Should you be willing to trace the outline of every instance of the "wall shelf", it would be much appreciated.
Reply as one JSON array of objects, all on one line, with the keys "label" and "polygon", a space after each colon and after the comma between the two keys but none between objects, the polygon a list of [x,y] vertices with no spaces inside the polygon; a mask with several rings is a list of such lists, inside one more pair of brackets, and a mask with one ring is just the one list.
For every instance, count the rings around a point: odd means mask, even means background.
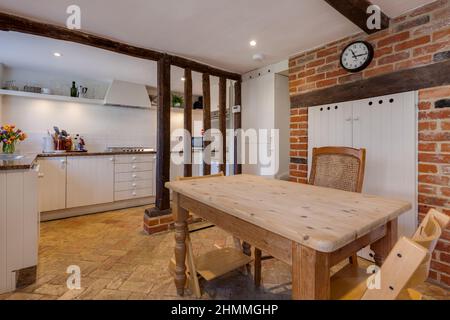
[{"label": "wall shelf", "polygon": [[29,92],[19,91],[8,90],[0,89],[0,95],[21,97],[39,99],[46,100],[50,100],[66,102],[83,103],[87,104],[104,105],[104,100],[96,99],[92,99],[73,97],[54,95],[42,94]]}]

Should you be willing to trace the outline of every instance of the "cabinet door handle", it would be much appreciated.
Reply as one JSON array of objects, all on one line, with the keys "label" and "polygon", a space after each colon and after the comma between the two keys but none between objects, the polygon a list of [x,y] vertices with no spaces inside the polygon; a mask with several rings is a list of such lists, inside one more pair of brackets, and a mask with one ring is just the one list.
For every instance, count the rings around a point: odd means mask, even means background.
[{"label": "cabinet door handle", "polygon": [[352,118],[347,118],[344,120],[348,122],[352,121]]},{"label": "cabinet door handle", "polygon": [[138,175],[134,174],[133,173],[132,178],[137,178],[137,176]]},{"label": "cabinet door handle", "polygon": [[138,159],[136,157],[132,157],[133,162],[134,161]]},{"label": "cabinet door handle", "polygon": [[110,158],[110,161],[113,162],[114,162],[114,158]]},{"label": "cabinet door handle", "polygon": [[133,192],[132,195],[135,196],[137,195],[136,192]]},{"label": "cabinet door handle", "polygon": [[136,187],[136,183],[133,183],[132,186],[135,187]]},{"label": "cabinet door handle", "polygon": [[359,121],[360,119],[361,118],[357,117],[352,120],[356,121]]},{"label": "cabinet door handle", "polygon": [[137,168],[135,164],[134,166],[133,164],[132,169],[136,169]]},{"label": "cabinet door handle", "polygon": [[64,159],[60,160],[60,162],[64,164],[65,162],[66,164],[66,160]]},{"label": "cabinet door handle", "polygon": [[38,178],[44,178],[44,174],[42,173],[38,173]]}]

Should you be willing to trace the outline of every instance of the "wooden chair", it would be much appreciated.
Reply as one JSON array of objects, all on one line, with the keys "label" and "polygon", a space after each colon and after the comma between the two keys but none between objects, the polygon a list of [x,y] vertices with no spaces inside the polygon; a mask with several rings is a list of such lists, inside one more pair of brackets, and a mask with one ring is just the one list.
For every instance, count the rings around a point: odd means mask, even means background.
[{"label": "wooden chair", "polygon": [[[346,147],[325,147],[321,148],[313,148],[312,164],[309,184],[324,187],[338,189],[351,192],[361,193],[364,179],[366,150],[364,149],[357,149]],[[255,248],[255,285],[259,288],[261,280],[261,261],[271,259],[274,257],[268,256],[262,257],[261,250]],[[357,254],[355,253],[349,258],[350,264],[357,265]]]},{"label": "wooden chair", "polygon": [[[432,209],[427,215],[417,230],[412,239],[402,238],[395,246],[381,268],[379,272],[369,277],[366,270],[359,268],[345,267],[331,278],[332,299],[352,300],[356,299],[377,300],[401,299],[402,300],[410,299],[417,300],[422,298],[422,295],[413,288],[422,283],[428,278],[430,267],[431,258],[437,242],[441,235],[443,229],[450,223],[450,217]],[[377,290],[368,290],[367,285],[368,281],[373,283],[378,278],[381,282],[381,287]]]},{"label": "wooden chair", "polygon": [[[252,262],[252,258],[242,252],[242,247],[238,238],[234,238],[235,248],[225,248],[213,250],[201,256],[195,257],[193,251],[190,234],[213,227],[215,225],[206,221],[197,226],[190,226],[186,239],[187,279],[187,284],[197,298],[201,298],[201,291],[199,283],[199,276],[208,281],[210,281],[236,269],[242,268]],[[218,174],[195,177],[178,177],[177,181],[195,180],[216,177],[220,177],[224,176],[223,171]],[[174,274],[175,266],[175,259],[172,258],[169,265],[169,270]]]}]

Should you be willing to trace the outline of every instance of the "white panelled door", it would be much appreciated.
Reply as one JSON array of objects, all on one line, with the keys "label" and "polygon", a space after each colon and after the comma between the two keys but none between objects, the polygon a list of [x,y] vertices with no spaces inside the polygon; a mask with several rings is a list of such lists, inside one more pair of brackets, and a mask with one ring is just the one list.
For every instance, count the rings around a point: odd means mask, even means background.
[{"label": "white panelled door", "polygon": [[[334,146],[347,146],[357,148],[365,148],[367,153],[363,193],[378,195],[406,200],[412,204],[413,209],[399,217],[399,236],[411,236],[417,225],[417,92],[404,93],[356,101],[309,108],[308,146],[309,166],[311,165],[313,147]],[[363,256],[367,257],[368,250],[364,251]]]}]

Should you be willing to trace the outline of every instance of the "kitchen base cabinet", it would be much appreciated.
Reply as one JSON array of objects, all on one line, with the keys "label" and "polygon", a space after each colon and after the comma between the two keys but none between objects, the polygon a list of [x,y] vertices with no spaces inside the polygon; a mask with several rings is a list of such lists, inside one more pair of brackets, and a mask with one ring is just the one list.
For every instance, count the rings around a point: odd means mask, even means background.
[{"label": "kitchen base cabinet", "polygon": [[39,167],[39,208],[40,212],[59,210],[66,208],[66,165],[67,157],[56,157],[54,158],[50,158],[43,160],[42,159],[38,161]]},{"label": "kitchen base cabinet", "polygon": [[34,271],[33,267],[37,265],[38,251],[39,225],[38,194],[37,196],[37,171],[33,170],[12,170],[0,174],[0,293],[10,292],[16,289],[16,274],[22,270],[28,268]]},{"label": "kitchen base cabinet", "polygon": [[67,162],[67,203],[66,207],[70,208],[86,206],[112,202],[114,201],[114,157],[106,156],[81,156],[79,157],[68,157]]}]

